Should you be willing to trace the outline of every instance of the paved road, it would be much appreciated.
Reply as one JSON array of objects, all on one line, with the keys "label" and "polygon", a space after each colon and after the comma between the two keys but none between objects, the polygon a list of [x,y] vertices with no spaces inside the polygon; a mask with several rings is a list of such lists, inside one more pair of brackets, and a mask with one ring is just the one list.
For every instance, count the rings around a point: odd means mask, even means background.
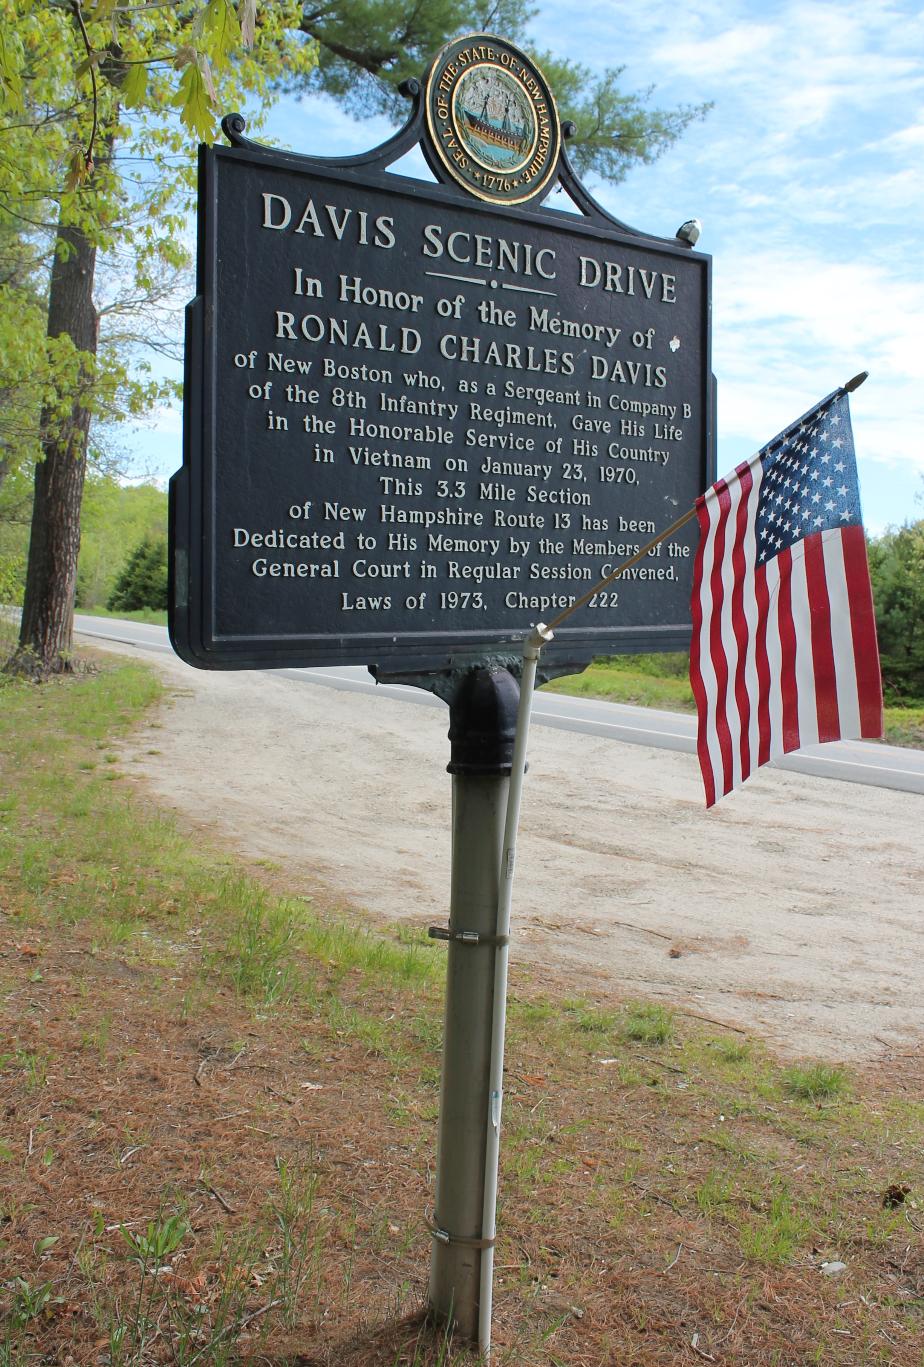
[{"label": "paved road", "polygon": [[[695,751],[695,720],[692,716],[593,700],[537,693],[532,714],[533,724],[589,733],[601,738],[691,753]],[[924,752],[872,743],[846,742],[810,747],[774,762],[774,767],[822,777],[924,794]],[[378,686],[363,667],[340,667],[303,670],[284,669],[272,672],[312,685],[365,693],[375,692],[411,704],[440,707],[445,705],[431,694],[418,689],[392,685]],[[77,615],[75,622],[76,631],[86,639],[115,640],[152,652],[172,652],[166,629],[141,623]]]}]

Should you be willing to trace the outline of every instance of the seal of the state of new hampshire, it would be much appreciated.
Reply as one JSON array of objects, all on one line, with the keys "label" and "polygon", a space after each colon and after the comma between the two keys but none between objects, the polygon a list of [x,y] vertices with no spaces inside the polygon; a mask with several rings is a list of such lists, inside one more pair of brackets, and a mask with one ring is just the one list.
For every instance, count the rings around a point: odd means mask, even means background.
[{"label": "seal of the state of new hampshire", "polygon": [[547,188],[557,164],[560,147],[560,127],[553,97],[543,75],[532,61],[505,40],[478,33],[451,42],[438,54],[427,77],[426,112],[435,169],[445,180],[445,173],[481,200],[515,205],[536,197]]}]

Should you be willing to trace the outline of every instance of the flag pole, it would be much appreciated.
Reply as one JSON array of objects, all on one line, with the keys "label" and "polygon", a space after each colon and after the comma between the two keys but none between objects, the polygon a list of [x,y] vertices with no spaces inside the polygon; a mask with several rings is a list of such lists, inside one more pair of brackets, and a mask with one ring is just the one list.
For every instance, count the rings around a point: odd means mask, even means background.
[{"label": "flag pole", "polygon": [[491,1052],[486,1125],[482,1239],[488,1242],[482,1251],[480,1273],[478,1337],[480,1350],[486,1359],[490,1358],[494,1252],[500,1132],[502,1101],[508,967],[508,944],[518,822],[526,763],[526,755],[532,700],[541,647],[553,639],[552,631],[540,622],[524,640],[519,702],[509,785],[498,892]]},{"label": "flag pole", "polygon": [[[599,592],[652,551],[654,547],[675,534],[697,515],[695,504],[547,624],[538,623],[524,639],[520,693],[505,822],[496,925],[495,971],[488,1104],[486,1127],[482,1238],[486,1244],[481,1253],[478,1324],[478,1346],[486,1361],[490,1359],[494,1255],[501,1113],[503,1097],[503,1064],[505,1043],[510,921],[518,823],[526,764],[526,753],[535,680],[542,646],[553,640],[555,629]],[[854,392],[869,375],[864,370],[818,404],[816,410],[840,395]],[[745,464],[754,464],[768,452],[766,448]],[[798,425],[801,418],[780,436],[784,436]]]},{"label": "flag pole", "polygon": [[[696,515],[697,509],[695,505],[647,543],[610,573],[599,581],[581,597],[560,612],[548,625],[548,631],[553,632],[573,613],[585,605],[599,592],[646,556],[656,546],[676,533]],[[815,406],[812,413],[841,395],[854,392],[868,377],[868,371],[862,371]],[[749,466],[757,463],[769,448],[766,448],[744,463]],[[796,428],[803,419],[797,419],[780,437]]]},{"label": "flag pole", "polygon": [[526,756],[535,681],[542,647],[554,639],[553,628],[586,603],[598,591],[646,555],[657,544],[676,532],[696,515],[695,505],[558,616],[549,626],[539,622],[524,639],[519,701],[509,784],[498,891],[492,1025],[487,1114],[485,1124],[485,1153],[478,1311],[478,1347],[486,1362],[490,1359],[493,1298],[494,1241],[496,1236],[496,1215],[505,1040],[509,952],[509,933],[518,826],[526,764]]},{"label": "flag pole", "polygon": [[676,533],[696,515],[695,505],[647,543],[610,573],[599,581],[581,597],[560,612],[548,625],[548,630],[553,631],[573,613],[588,603],[592,597],[647,555],[654,547]]}]

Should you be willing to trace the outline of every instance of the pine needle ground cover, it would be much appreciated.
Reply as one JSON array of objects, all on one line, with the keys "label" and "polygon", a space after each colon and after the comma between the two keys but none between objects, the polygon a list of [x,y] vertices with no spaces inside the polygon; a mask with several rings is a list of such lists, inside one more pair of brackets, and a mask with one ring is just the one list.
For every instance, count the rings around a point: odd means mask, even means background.
[{"label": "pine needle ground cover", "polygon": [[[159,697],[149,671],[105,665],[100,673],[45,685],[5,685],[0,700],[0,1367],[34,1364],[382,1364],[473,1364],[474,1355],[422,1321],[430,1251],[423,1218],[432,1200],[444,965],[443,948],[353,912],[335,914],[182,833],[121,780],[117,741]],[[774,1060],[758,1042],[649,1002],[568,998],[528,981],[514,957],[497,1255],[495,1361],[519,1367],[546,1364],[915,1364],[924,1363],[924,1071],[912,1048],[866,1075],[810,1060]]]}]

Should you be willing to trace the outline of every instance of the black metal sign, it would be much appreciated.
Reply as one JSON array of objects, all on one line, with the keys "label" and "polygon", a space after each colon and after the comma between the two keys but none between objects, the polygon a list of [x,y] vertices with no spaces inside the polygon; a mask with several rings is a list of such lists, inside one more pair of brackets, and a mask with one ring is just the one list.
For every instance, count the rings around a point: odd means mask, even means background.
[{"label": "black metal sign", "polygon": [[[576,181],[563,154],[552,163],[580,213],[515,205],[524,188],[537,200],[551,185],[548,169],[542,119],[551,99],[536,70],[516,66],[509,46],[482,37],[437,60],[408,129],[378,152],[340,165],[259,148],[236,134],[234,148],[202,149],[198,296],[188,311],[184,466],[171,483],[173,562],[171,637],[182,658],[202,668],[238,668],[354,662],[409,669],[442,668],[516,639],[534,622],[554,615],[689,506],[711,479],[710,261],[679,242],[643,237],[608,218]],[[659,548],[582,611],[546,654],[576,661],[599,653],[675,647],[687,642],[692,534]],[[421,137],[443,186],[389,173],[388,163]]]}]

